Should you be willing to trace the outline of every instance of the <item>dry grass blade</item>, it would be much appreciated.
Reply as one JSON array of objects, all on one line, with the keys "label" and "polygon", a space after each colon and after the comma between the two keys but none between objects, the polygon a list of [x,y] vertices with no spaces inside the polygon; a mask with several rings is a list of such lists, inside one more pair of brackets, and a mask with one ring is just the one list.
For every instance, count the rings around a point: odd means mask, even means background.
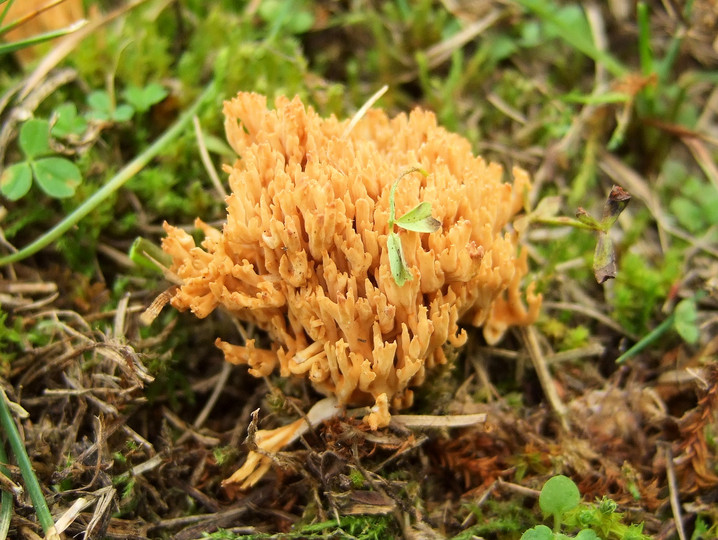
[{"label": "dry grass blade", "polygon": [[96,528],[98,528],[103,521],[105,521],[112,509],[112,503],[116,495],[116,491],[111,485],[98,490],[93,494],[96,498],[95,508],[91,518],[83,532],[83,536],[84,540],[91,539]]},{"label": "dry grass blade", "polygon": [[495,24],[505,15],[504,11],[497,9],[493,9],[486,15],[480,19],[474,21],[460,31],[449,38],[436,44],[424,52],[429,67],[434,68],[448,60],[454,51],[461,48],[482,33]]},{"label": "dry grass blade", "polygon": [[200,122],[197,116],[193,116],[193,124],[196,138],[201,159],[207,173],[215,189],[220,197],[224,200],[227,198],[228,194],[218,175],[205,144]]},{"label": "dry grass blade", "polygon": [[718,191],[718,168],[710,153],[701,140],[694,137],[683,137],[682,140],[687,147],[689,148],[695,159],[707,177]]},{"label": "dry grass blade", "polygon": [[553,410],[557,415],[564,430],[569,431],[569,426],[568,411],[558,394],[547,364],[538,342],[535,327],[529,326],[520,329],[526,347],[546,397]]},{"label": "dry grass blade", "polygon": [[405,427],[420,428],[440,428],[463,427],[471,426],[485,422],[487,415],[482,413],[480,414],[452,415],[420,415],[398,414],[392,415],[392,420]]},{"label": "dry grass blade", "polygon": [[666,464],[666,472],[668,481],[670,505],[673,513],[674,521],[677,533],[680,540],[686,540],[687,538],[684,527],[682,515],[675,470],[673,460],[673,456],[670,447],[666,445],[664,448],[664,457]]},{"label": "dry grass blade", "polygon": [[349,123],[346,127],[341,136],[341,138],[346,138],[356,125],[366,113],[388,90],[388,85],[384,85],[371,96],[354,115]]},{"label": "dry grass blade", "polygon": [[81,511],[91,505],[93,501],[87,498],[81,497],[74,502],[71,507],[64,512],[61,517],[56,520],[56,524],[55,526],[58,534],[62,534],[77,518]]}]

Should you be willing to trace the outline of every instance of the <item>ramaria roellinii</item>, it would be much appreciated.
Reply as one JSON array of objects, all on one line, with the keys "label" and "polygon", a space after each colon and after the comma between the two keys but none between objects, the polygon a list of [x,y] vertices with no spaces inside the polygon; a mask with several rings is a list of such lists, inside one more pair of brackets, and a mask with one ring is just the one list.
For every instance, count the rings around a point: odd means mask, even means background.
[{"label": "ramaria roellinii", "polygon": [[[273,350],[257,349],[253,340],[242,346],[216,340],[229,363],[248,365],[252,376],[267,376],[277,368],[282,376],[307,377],[319,392],[335,398],[340,405],[374,405],[365,421],[373,430],[389,424],[389,408],[410,407],[413,397],[411,388],[423,384],[428,369],[446,362],[444,345],[462,346],[468,337],[459,322],[482,327],[487,342],[496,343],[509,325],[530,324],[537,316],[541,298],[528,288],[525,308],[519,286],[527,271],[526,252],[518,254],[517,234],[503,230],[522,206],[523,195],[530,182],[522,169],[513,169],[513,186],[502,181],[503,168],[473,155],[469,141],[438,126],[433,113],[418,109],[391,119],[380,109],[371,109],[349,130],[349,121],[321,117],[298,99],[277,98],[274,111],[267,108],[265,97],[244,92],[225,104],[227,138],[240,158],[227,170],[232,194],[227,198],[228,216],[222,231],[197,221],[205,236],[200,248],[188,233],[167,224],[163,248],[173,259],[171,270],[182,280],[170,303],[203,318],[219,306],[242,321],[250,321],[269,334]],[[387,248],[390,187],[404,173],[395,195],[397,217],[424,201],[431,203],[431,214],[442,224],[433,234],[398,230],[411,279],[400,287],[392,277]],[[412,167],[423,171],[406,174]]]}]

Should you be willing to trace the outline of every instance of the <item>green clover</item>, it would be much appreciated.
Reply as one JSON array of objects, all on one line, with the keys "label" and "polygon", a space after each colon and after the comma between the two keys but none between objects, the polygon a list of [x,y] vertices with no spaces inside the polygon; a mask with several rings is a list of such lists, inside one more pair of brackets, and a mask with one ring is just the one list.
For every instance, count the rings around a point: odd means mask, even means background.
[{"label": "green clover", "polygon": [[72,196],[82,179],[80,171],[77,166],[66,158],[55,156],[49,142],[50,126],[48,120],[38,119],[31,119],[24,123],[19,133],[19,146],[26,159],[7,167],[0,176],[0,193],[10,200],[15,201],[26,195],[31,188],[33,177],[43,191],[48,195],[55,198],[66,198]]},{"label": "green clover", "polygon": [[154,105],[165,99],[169,93],[160,83],[151,83],[144,87],[140,87],[132,85],[128,86],[123,93],[124,100],[138,112],[143,113],[150,109]]}]

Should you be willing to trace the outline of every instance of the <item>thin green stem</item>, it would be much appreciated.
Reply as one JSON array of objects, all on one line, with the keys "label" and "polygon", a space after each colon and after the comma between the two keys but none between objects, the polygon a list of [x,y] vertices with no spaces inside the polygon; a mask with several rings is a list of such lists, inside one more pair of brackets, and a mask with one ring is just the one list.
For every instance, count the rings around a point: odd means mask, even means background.
[{"label": "thin green stem", "polygon": [[27,39],[0,45],[0,55],[6,54],[29,47],[69,34],[76,31],[83,26],[87,24],[87,20],[81,20],[67,27],[34,36]]},{"label": "thin green stem", "polygon": [[412,167],[401,174],[394,182],[390,190],[389,200],[390,208],[390,213],[388,225],[390,231],[392,231],[396,220],[395,213],[395,193],[400,180],[404,177],[414,172],[419,172],[425,176],[429,175],[426,171],[419,167]]},{"label": "thin green stem", "polygon": [[[11,520],[13,507],[13,495],[8,491],[3,489],[0,498],[0,540],[6,540]],[[0,440],[0,461],[3,464],[7,463],[7,455],[5,451],[4,443]],[[10,472],[4,465],[0,465],[0,472],[9,478]]]},{"label": "thin green stem", "polygon": [[566,217],[556,217],[554,218],[536,218],[535,223],[558,226],[569,226],[577,229],[592,230],[592,231],[597,230],[596,228],[586,224],[574,219]]},{"label": "thin green stem", "polygon": [[54,530],[54,521],[48,507],[37,478],[32,468],[29,458],[14,421],[7,403],[5,393],[0,389],[0,422],[5,432],[23,478],[26,489],[31,499],[39,521],[43,529],[46,534]]},{"label": "thin green stem", "polygon": [[393,229],[395,222],[395,192],[399,181],[401,177],[399,177],[393,184],[390,190],[389,200],[390,208],[390,214],[388,224],[389,232],[393,231]]},{"label": "thin green stem", "polygon": [[74,226],[108,197],[138,173],[154,158],[184,131],[201,105],[215,95],[216,88],[214,83],[210,83],[189,109],[185,111],[177,121],[143,152],[127,165],[102,187],[70,214],[54,227],[27,246],[16,252],[0,258],[0,266],[16,262],[36,253],[59,238]]}]

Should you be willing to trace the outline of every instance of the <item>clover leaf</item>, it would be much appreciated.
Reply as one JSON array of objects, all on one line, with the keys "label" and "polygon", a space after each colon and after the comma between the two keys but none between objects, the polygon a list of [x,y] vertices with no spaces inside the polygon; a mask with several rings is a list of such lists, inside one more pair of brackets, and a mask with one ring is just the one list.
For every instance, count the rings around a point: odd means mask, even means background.
[{"label": "clover leaf", "polygon": [[695,298],[687,298],[680,301],[676,306],[674,312],[675,316],[673,325],[676,331],[688,344],[695,344],[698,340],[700,335],[700,331],[697,324],[697,307]]},{"label": "clover leaf", "polygon": [[20,199],[29,191],[32,183],[32,171],[28,162],[24,161],[8,167],[4,169],[0,178],[0,190],[5,197],[12,201]]},{"label": "clover leaf", "polygon": [[54,112],[55,123],[52,128],[52,134],[56,137],[67,137],[71,135],[80,136],[87,130],[88,124],[85,118],[78,114],[75,103],[66,103],[59,106]]},{"label": "clover leaf", "polygon": [[125,122],[133,117],[135,110],[131,105],[125,104],[116,105],[107,91],[102,90],[98,90],[90,93],[87,98],[87,102],[91,110],[87,116],[91,119],[107,122]]},{"label": "clover leaf", "polygon": [[42,190],[52,197],[57,198],[64,198],[71,197],[75,192],[77,186],[81,180],[81,173],[75,164],[65,158],[59,157],[47,157],[36,161],[32,166],[35,177]]},{"label": "clover leaf", "polygon": [[24,123],[21,128],[18,140],[20,148],[26,159],[10,166],[5,169],[0,177],[0,192],[8,199],[14,201],[19,199],[26,195],[31,187],[33,177],[43,191],[53,198],[65,198],[73,195],[82,178],[79,170],[75,164],[68,159],[48,154],[53,154],[49,139],[50,125],[47,120],[39,119],[31,119]]},{"label": "clover leaf", "polygon": [[24,123],[20,131],[18,141],[21,149],[27,158],[32,159],[39,156],[53,153],[49,143],[49,125],[47,121],[39,119],[31,119]]},{"label": "clover leaf", "polygon": [[123,96],[127,103],[137,111],[141,112],[145,112],[154,105],[162,101],[168,95],[168,91],[161,85],[157,83],[151,83],[144,87],[140,87],[132,85],[127,87],[123,93]]}]

